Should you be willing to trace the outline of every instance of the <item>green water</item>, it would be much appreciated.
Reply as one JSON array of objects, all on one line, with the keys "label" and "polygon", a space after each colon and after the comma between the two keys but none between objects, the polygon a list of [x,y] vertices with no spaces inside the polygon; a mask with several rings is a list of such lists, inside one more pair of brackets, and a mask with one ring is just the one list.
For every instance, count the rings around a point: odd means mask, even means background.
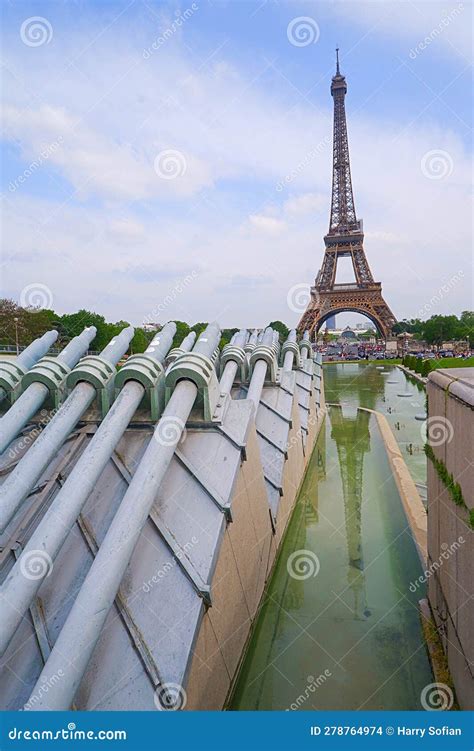
[{"label": "green water", "polygon": [[[378,411],[385,415],[399,444],[403,457],[423,499],[426,500],[426,477],[427,473],[426,458],[423,449],[426,438],[424,432],[424,423],[415,419],[415,415],[425,414],[425,388],[413,378],[407,377],[403,371],[392,365],[379,366],[361,362],[324,365],[324,378],[327,401],[341,403],[345,411],[347,407],[364,406]],[[411,397],[399,397],[397,394],[411,392]]]},{"label": "green water", "polygon": [[[368,371],[355,387],[350,378],[356,373],[342,373],[340,396],[346,407],[331,408],[318,440],[268,589],[239,678],[230,708],[246,710],[317,709],[421,709],[420,693],[433,680],[420,627],[416,602],[426,594],[422,588],[411,593],[410,585],[422,572],[374,416],[356,409],[358,403],[375,409],[384,392],[384,376]],[[338,371],[328,374],[325,366],[326,400],[338,401]]]}]

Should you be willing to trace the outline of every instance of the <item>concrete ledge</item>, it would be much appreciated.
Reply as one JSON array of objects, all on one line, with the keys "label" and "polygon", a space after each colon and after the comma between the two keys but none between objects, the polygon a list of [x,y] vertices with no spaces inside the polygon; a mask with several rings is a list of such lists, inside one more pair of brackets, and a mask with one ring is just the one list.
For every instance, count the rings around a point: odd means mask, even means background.
[{"label": "concrete ledge", "polygon": [[470,408],[474,408],[474,368],[453,368],[449,369],[439,369],[431,372],[429,376],[429,382],[437,386],[457,398]]},{"label": "concrete ledge", "polygon": [[405,373],[413,378],[423,385],[426,386],[428,379],[413,371],[400,364],[397,364],[396,368],[397,367]]},{"label": "concrete ledge", "polygon": [[359,407],[357,409],[373,413],[376,417],[390,464],[402,502],[408,522],[412,532],[423,568],[427,566],[427,514],[415,484],[402,455],[395,437],[385,416],[379,412],[368,408]]}]

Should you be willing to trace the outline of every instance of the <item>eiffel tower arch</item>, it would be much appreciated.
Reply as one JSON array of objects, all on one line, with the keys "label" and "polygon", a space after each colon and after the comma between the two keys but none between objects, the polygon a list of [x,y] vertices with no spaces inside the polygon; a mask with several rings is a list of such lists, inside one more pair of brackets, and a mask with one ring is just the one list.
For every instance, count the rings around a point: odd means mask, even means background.
[{"label": "eiffel tower arch", "polygon": [[[357,219],[353,195],[345,106],[345,97],[347,90],[346,78],[340,73],[338,50],[336,50],[337,58],[336,75],[332,78],[331,91],[334,103],[333,157],[332,195],[329,231],[324,238],[325,248],[323,262],[311,291],[311,299],[298,325],[299,332],[309,331],[313,339],[326,319],[338,313],[348,311],[360,313],[369,318],[374,324],[383,338],[387,338],[396,320],[382,295],[382,284],[374,280],[365,254],[363,242],[364,238],[362,220]],[[355,283],[336,284],[337,264],[340,257],[350,257],[353,267]]]}]

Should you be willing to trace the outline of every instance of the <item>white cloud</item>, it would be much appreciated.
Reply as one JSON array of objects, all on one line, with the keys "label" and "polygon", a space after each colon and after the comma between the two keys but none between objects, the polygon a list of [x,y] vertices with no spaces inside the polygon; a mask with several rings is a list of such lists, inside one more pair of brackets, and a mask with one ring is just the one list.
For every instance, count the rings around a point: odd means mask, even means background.
[{"label": "white cloud", "polygon": [[283,209],[286,214],[292,216],[297,216],[311,214],[320,214],[322,211],[328,214],[330,197],[327,193],[305,193],[291,198],[285,202]]},{"label": "white cloud", "polygon": [[287,226],[285,222],[272,216],[260,215],[252,215],[249,217],[251,225],[265,233],[274,234],[280,234],[286,230]]},{"label": "white cloud", "polygon": [[104,199],[129,200],[138,200],[155,196],[186,197],[212,184],[209,168],[204,162],[190,153],[183,152],[182,157],[186,164],[186,173],[171,180],[164,180],[156,171],[153,158],[148,158],[147,153],[155,157],[159,152],[157,146],[155,155],[150,144],[147,149],[132,150],[128,144],[114,143],[114,138],[84,125],[81,120],[65,109],[44,105],[38,108],[7,106],[4,111],[5,137],[13,141],[20,141],[23,155],[28,160],[37,158],[45,145],[55,145],[48,158],[48,163],[58,168],[76,190],[79,199],[84,199],[94,194]]},{"label": "white cloud", "polygon": [[470,1],[462,2],[452,0],[448,3],[437,0],[415,0],[411,3],[407,0],[386,0],[379,2],[368,0],[334,0],[324,6],[326,10],[336,15],[344,21],[354,23],[366,29],[370,29],[375,33],[406,39],[407,55],[421,43],[428,38],[427,48],[433,44],[448,55],[472,59],[472,5]]},{"label": "white cloud", "polygon": [[[134,55],[130,40],[115,35],[112,45],[104,39],[80,58],[80,71],[70,66],[65,77],[62,66],[37,55],[33,68],[25,55],[7,51],[7,64],[16,74],[5,86],[7,138],[19,139],[26,165],[43,147],[63,135],[63,141],[44,167],[47,174],[57,172],[71,184],[70,194],[55,202],[28,196],[28,183],[10,194],[4,216],[5,290],[17,298],[25,285],[37,281],[50,286],[58,312],[89,306],[112,319],[128,318],[139,324],[183,275],[198,270],[184,295],[178,295],[163,315],[192,321],[218,319],[222,325],[262,325],[279,317],[294,325],[298,317],[286,305],[287,289],[298,283],[312,283],[321,262],[330,206],[331,146],[314,149],[332,134],[331,96],[324,107],[292,100],[290,108],[284,93],[257,77],[251,80],[228,61],[212,61],[200,70],[166,44],[148,61]],[[367,112],[352,112],[348,106],[349,132],[356,208],[364,219],[367,255],[375,277],[383,281],[385,297],[397,315],[413,316],[439,287],[456,270],[466,271],[454,294],[443,299],[438,312],[459,311],[471,305],[467,250],[470,246],[469,217],[471,208],[469,158],[461,138],[453,131],[422,119],[407,128],[402,119],[388,123]],[[165,149],[176,149],[186,156],[186,174],[174,180],[160,179],[153,167],[156,154]],[[424,154],[438,148],[450,154],[453,172],[440,180],[426,178],[420,167]],[[59,35],[55,34],[55,50],[66,59]],[[264,279],[270,279],[264,294],[254,294]],[[30,96],[39,91],[42,101]]]}]

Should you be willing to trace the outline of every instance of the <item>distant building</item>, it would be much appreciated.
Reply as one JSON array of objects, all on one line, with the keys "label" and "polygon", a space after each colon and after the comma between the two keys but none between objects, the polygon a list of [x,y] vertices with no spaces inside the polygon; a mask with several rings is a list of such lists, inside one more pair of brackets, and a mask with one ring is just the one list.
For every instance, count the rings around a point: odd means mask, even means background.
[{"label": "distant building", "polygon": [[341,338],[346,339],[356,339],[357,337],[356,333],[352,330],[350,326],[346,326],[346,328],[342,331],[341,336]]},{"label": "distant building", "polygon": [[144,331],[151,332],[160,331],[162,327],[162,325],[158,323],[144,323],[142,327]]}]

